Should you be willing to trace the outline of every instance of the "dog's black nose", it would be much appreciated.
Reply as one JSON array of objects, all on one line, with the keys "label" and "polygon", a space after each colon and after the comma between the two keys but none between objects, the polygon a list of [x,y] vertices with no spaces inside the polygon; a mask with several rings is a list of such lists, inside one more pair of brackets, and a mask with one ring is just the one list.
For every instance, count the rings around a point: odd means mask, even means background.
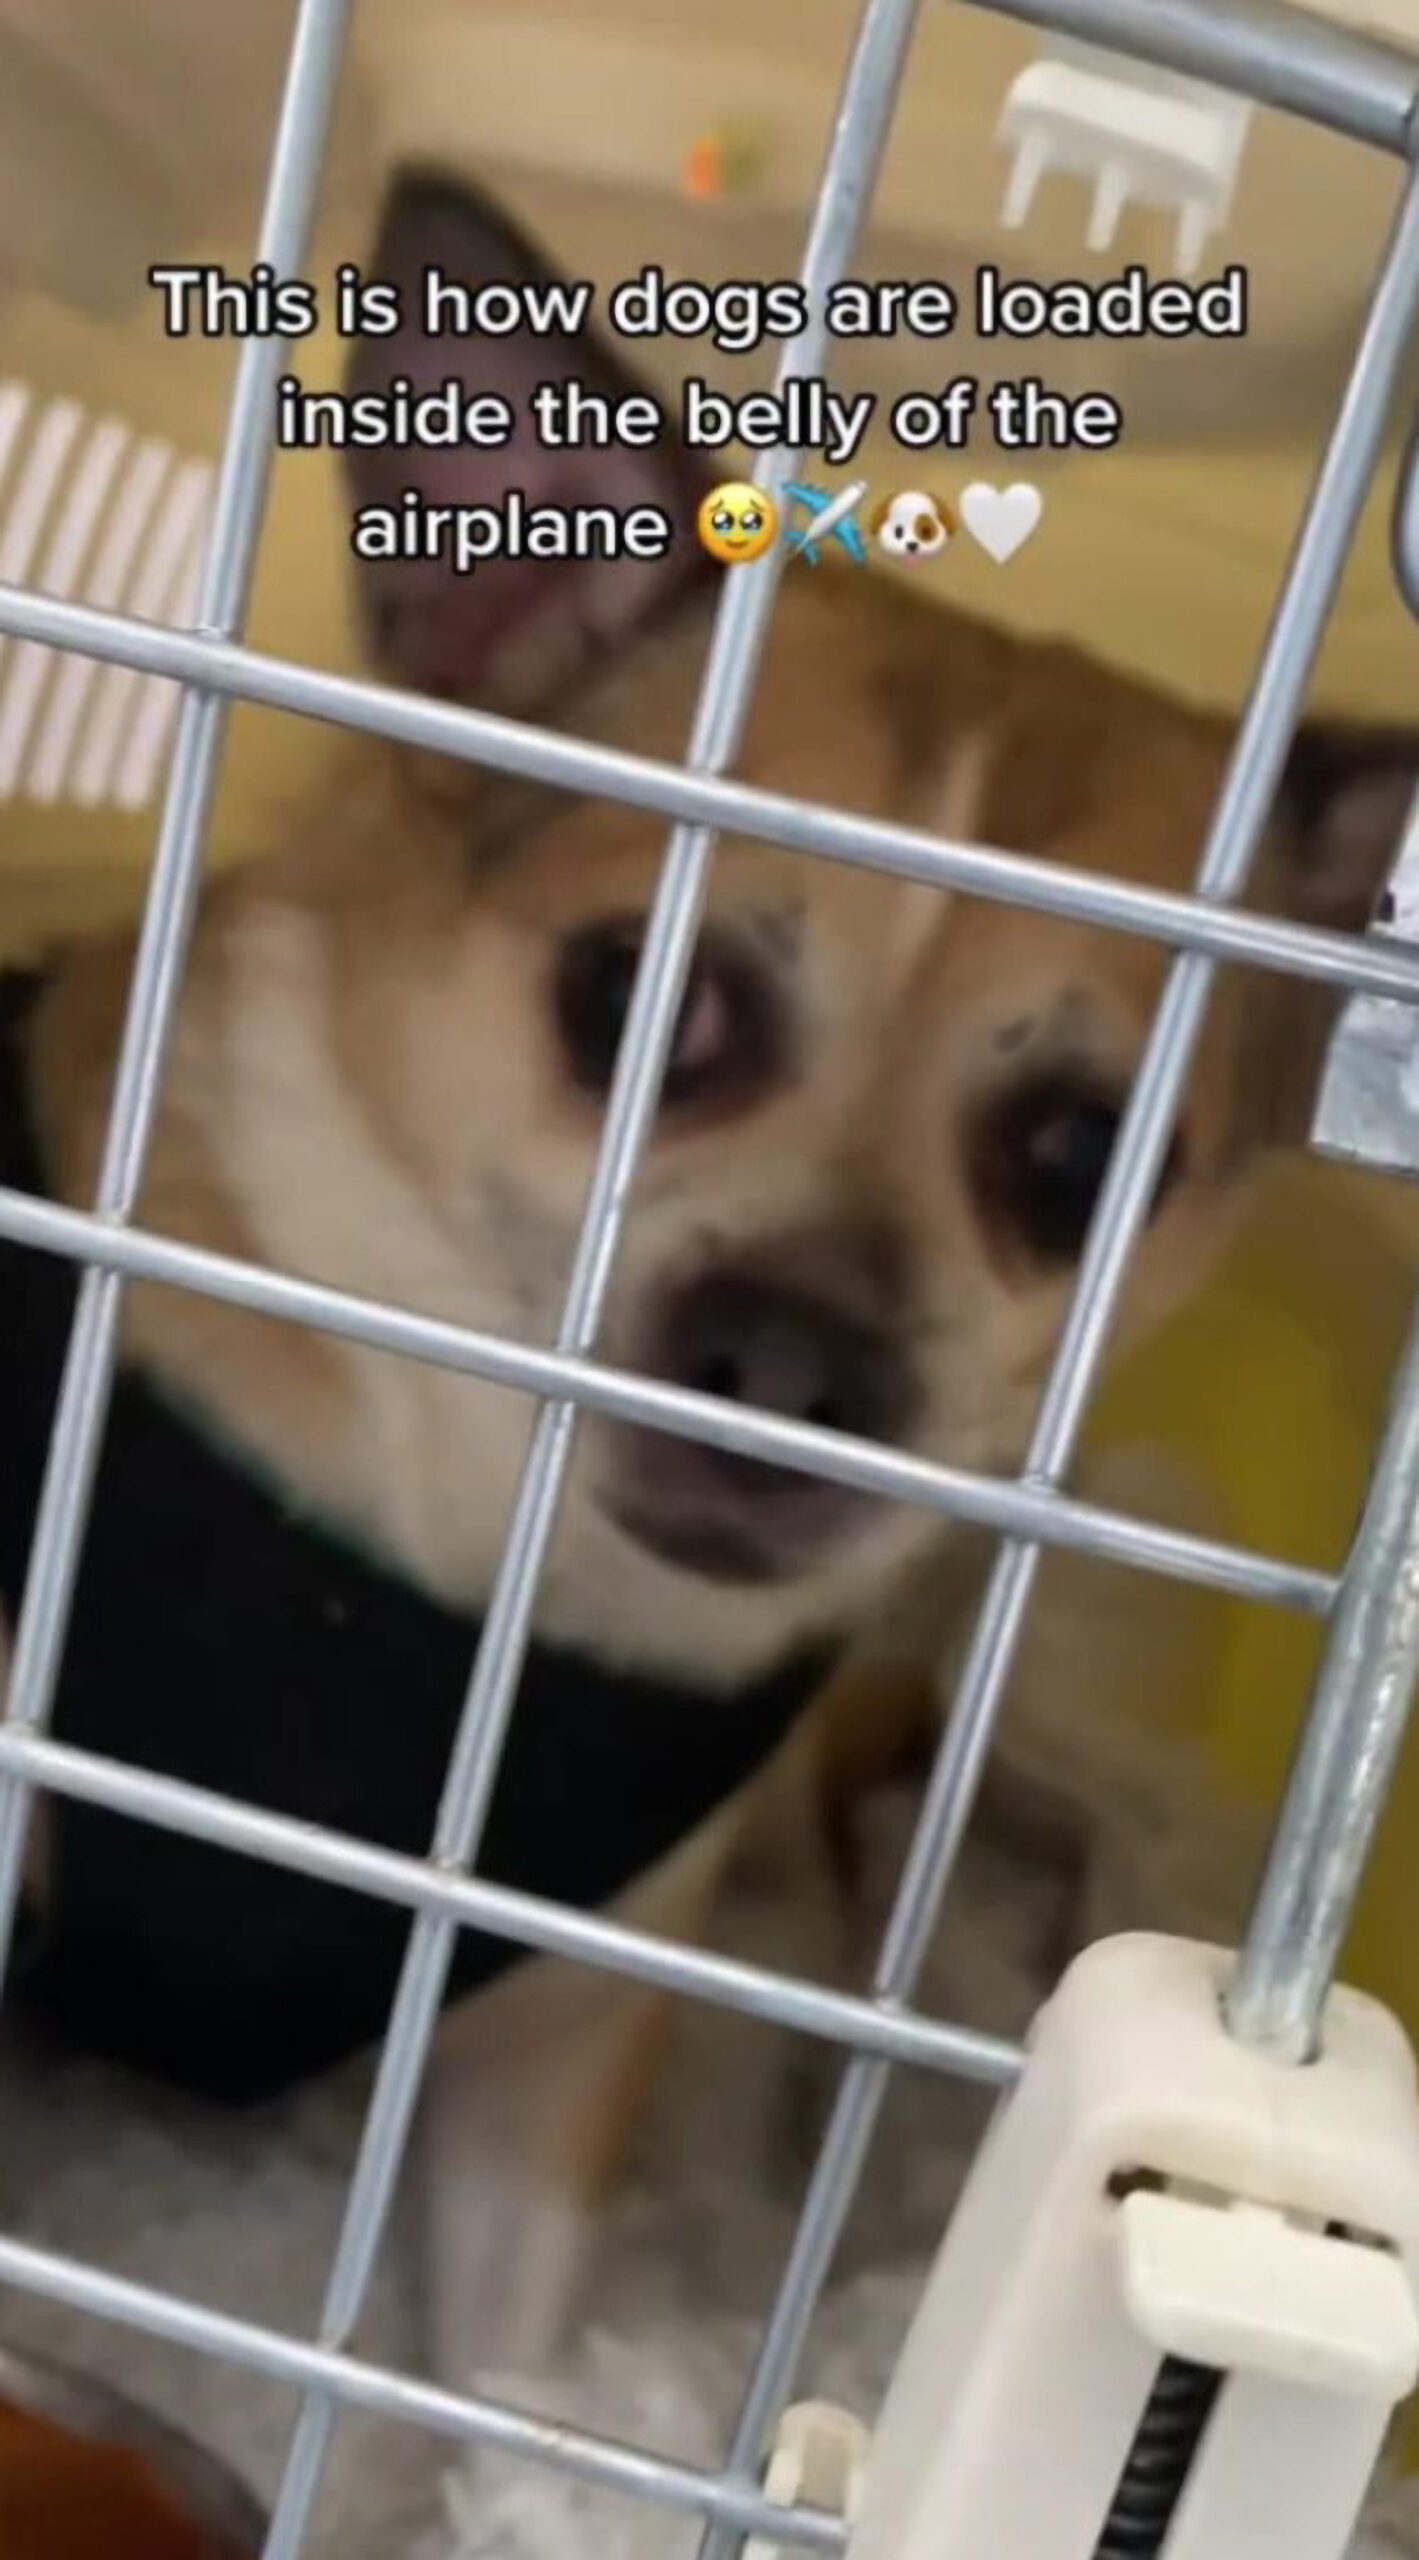
[{"label": "dog's black nose", "polygon": [[[664,1377],[714,1397],[849,1434],[892,1442],[901,1435],[912,1401],[908,1366],[901,1350],[881,1325],[836,1307],[827,1300],[795,1285],[743,1272],[724,1270],[701,1274],[677,1292],[665,1311],[658,1369]],[[705,1450],[701,1456],[737,1474],[752,1462]],[[762,1482],[766,1470],[753,1465],[752,1476]]]},{"label": "dog's black nose", "polygon": [[[918,1414],[919,1385],[900,1314],[907,1302],[900,1241],[887,1233],[784,1239],[748,1263],[711,1265],[671,1287],[659,1301],[637,1363],[659,1379],[720,1401],[845,1434],[901,1446]],[[653,1553],[705,1577],[745,1582],[785,1579],[811,1568],[830,1546],[877,1516],[871,1498],[811,1474],[669,1434],[631,1429],[624,1434],[607,1505],[622,1528]]]}]

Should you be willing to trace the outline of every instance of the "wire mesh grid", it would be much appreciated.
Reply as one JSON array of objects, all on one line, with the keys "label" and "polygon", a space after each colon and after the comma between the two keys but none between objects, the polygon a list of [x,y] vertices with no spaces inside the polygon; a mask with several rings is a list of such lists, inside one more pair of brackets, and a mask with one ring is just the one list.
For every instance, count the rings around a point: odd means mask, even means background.
[{"label": "wire mesh grid", "polygon": [[[0,1727],[0,1963],[8,1955],[32,1795],[43,1789],[381,1898],[411,1914],[409,1944],[314,2341],[292,2338],[0,2236],[0,2281],[290,2383],[301,2402],[265,2546],[266,2560],[296,2560],[306,2546],[332,2430],[342,2410],[367,2410],[515,2453],[703,2519],[702,2560],[730,2560],[753,2530],[806,2550],[844,2547],[839,2521],[768,2506],[757,2485],[763,2446],[785,2401],[895,2063],[1007,2085],[1021,2062],[1012,2045],[914,2013],[914,1986],[967,1823],[1044,1550],[1059,1546],[1328,1620],[1324,1663],[1230,1999],[1233,2031],[1297,2056],[1313,2037],[1406,1716],[1419,1639],[1408,1594],[1419,1547],[1419,1328],[1405,1357],[1350,1560],[1336,1576],[1114,1513],[1066,1489],[1129,1264],[1169,1143],[1217,966],[1234,960],[1419,1004],[1419,954],[1237,912],[1388,425],[1419,306],[1419,178],[1407,178],[1345,391],[1296,540],[1191,894],[1167,894],[765,793],[732,779],[779,575],[774,555],[726,582],[683,768],[253,653],[241,641],[268,480],[280,341],[247,341],[238,367],[194,629],[178,630],[0,587],[0,632],[180,681],[183,696],[93,1208],[85,1213],[0,1190],[0,1237],[72,1260],[82,1271]],[[693,955],[715,840],[721,831],[1155,939],[1175,954],[1117,1140],[1022,1471],[1003,1482],[629,1375],[595,1357],[610,1277]],[[141,1231],[134,1218],[201,879],[206,831],[232,701],[265,704],[658,813],[672,824],[553,1350],[478,1333]],[[611,1415],[980,1524],[1000,1541],[869,1993],[855,1998],[480,1880],[476,1861],[580,1412]],[[521,1390],[538,1401],[535,1425],[427,1859],[404,1856],[65,1747],[47,1733],[112,1388],[125,1289],[149,1279]],[[457,1931],[468,1926],[828,2040],[850,2056],[723,2468],[699,2470],[369,2364],[350,2352],[405,2149]],[[1419,111],[1419,63],[1394,47],[1257,0],[1001,0],[1006,12],[1227,85],[1409,160]],[[849,268],[889,130],[921,0],[866,0],[840,97],[801,273],[811,318],[781,363],[781,379],[820,369],[826,289]],[[350,18],[350,0],[299,0],[258,252],[279,275],[301,270]],[[796,458],[779,452],[759,474],[779,494]]]}]

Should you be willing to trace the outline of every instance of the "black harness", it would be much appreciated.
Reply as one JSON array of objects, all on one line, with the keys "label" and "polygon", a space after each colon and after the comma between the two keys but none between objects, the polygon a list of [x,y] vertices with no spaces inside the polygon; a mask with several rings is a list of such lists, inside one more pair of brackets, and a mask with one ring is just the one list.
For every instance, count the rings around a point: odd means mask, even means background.
[{"label": "black harness", "polygon": [[[426,1855],[482,1625],[351,1547],[213,1439],[134,1364],[119,1371],[61,1676],[53,1730],[67,1743],[404,1853]],[[53,1858],[43,1911],[26,1912],[15,1994],[88,2048],[210,2098],[245,2103],[273,2096],[374,2042],[384,2031],[410,1927],[409,1911],[101,1810],[51,1798]],[[484,1877],[587,1909],[605,1904],[696,1828],[771,1756],[824,1673],[825,1654],[801,1655],[733,1697],[608,1670],[578,1651],[533,1643],[477,1868]],[[0,1240],[0,1608],[14,1624],[77,1281],[73,1265]],[[44,1196],[45,1179],[28,1103],[24,1027],[37,982],[0,976],[0,1182]],[[462,1930],[447,1996],[485,1985],[520,1958],[514,1943]]]}]

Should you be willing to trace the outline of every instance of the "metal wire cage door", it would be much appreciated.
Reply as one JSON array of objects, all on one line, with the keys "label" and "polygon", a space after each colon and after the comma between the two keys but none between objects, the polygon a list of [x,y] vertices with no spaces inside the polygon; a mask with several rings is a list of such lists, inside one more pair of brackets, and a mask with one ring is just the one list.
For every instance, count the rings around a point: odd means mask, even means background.
[{"label": "metal wire cage door", "polygon": [[[970,1813],[1043,1552],[1057,1545],[1327,1619],[1328,1647],[1256,1910],[1226,1997],[1231,2038],[1301,2066],[1314,2049],[1340,1946],[1404,1726],[1419,1652],[1419,1328],[1402,1362],[1364,1513],[1345,1569],[1334,1577],[1113,1513],[1072,1497],[1067,1483],[1219,968],[1241,961],[1373,998],[1419,1003],[1419,951],[1394,938],[1345,938],[1238,911],[1401,383],[1419,312],[1419,176],[1410,174],[1188,896],[1131,886],[760,793],[732,778],[774,604],[778,559],[726,581],[683,766],[664,764],[257,654],[242,639],[270,469],[279,340],[242,346],[193,628],[181,631],[11,587],[0,588],[0,634],[179,681],[182,697],[94,1205],[81,1213],[0,1190],[0,1235],[82,1267],[0,1732],[0,1952],[10,1946],[27,1818],[36,1790],[51,1791],[383,1898],[409,1912],[410,1940],[315,2339],[283,2336],[0,2236],[0,2281],[290,2383],[301,2404],[266,2542],[266,2560],[295,2560],[306,2545],[333,2426],[343,2410],[381,2411],[450,2438],[488,2443],[703,2520],[702,2560],[729,2560],[755,2532],[786,2548],[846,2549],[846,2525],[768,2502],[760,2474],[895,2065],[908,2063],[1008,2086],[1020,2067],[1014,2049],[915,2012],[916,1980]],[[1018,1481],[975,1476],[640,1380],[596,1357],[627,1202],[652,1123],[720,831],[1159,941],[1173,954]],[[229,709],[257,702],[655,813],[670,831],[553,1350],[478,1334],[184,1245],[138,1227],[134,1217],[179,996]],[[999,1545],[869,1994],[858,1999],[699,1953],[481,1881],[478,1851],[580,1413],[641,1421],[985,1526]],[[125,1291],[153,1280],[523,1391],[537,1417],[428,1859],[408,1859],[77,1752],[48,1729],[111,1391]],[[409,2134],[456,1933],[468,1925],[831,2041],[848,2059],[725,2465],[703,2472],[364,2363],[350,2351]],[[1295,113],[1410,163],[1419,111],[1419,58],[1258,0],[1015,0],[1006,13],[1117,48]],[[849,271],[910,50],[919,0],[866,0],[833,127],[802,267],[810,321],[783,356],[781,379],[821,370],[827,288]],[[257,252],[279,276],[302,271],[351,0],[300,0]],[[1400,583],[1419,596],[1419,507],[1407,492],[1397,520]],[[780,451],[759,476],[782,494],[797,458]]]}]

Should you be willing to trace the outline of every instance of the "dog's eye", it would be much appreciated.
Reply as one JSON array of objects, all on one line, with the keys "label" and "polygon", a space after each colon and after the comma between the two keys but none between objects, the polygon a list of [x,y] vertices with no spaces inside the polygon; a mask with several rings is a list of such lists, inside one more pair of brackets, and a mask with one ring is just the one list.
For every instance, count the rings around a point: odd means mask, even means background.
[{"label": "dog's eye", "polygon": [[[661,1096],[665,1105],[740,1099],[769,1079],[779,1061],[779,1018],[774,992],[743,952],[710,930],[703,935],[684,998]],[[555,1008],[562,1045],[574,1081],[585,1090],[602,1095],[609,1088],[635,982],[642,933],[635,920],[616,920],[581,929],[562,949],[556,975]]]},{"label": "dog's eye", "polygon": [[[1071,1076],[1055,1075],[1032,1080],[996,1102],[975,1128],[970,1152],[973,1181],[987,1220],[1008,1233],[1040,1262],[1072,1261],[1082,1251],[1122,1118],[1119,1097]],[[1155,1213],[1176,1171],[1176,1154],[1169,1161],[1152,1204]]]}]

